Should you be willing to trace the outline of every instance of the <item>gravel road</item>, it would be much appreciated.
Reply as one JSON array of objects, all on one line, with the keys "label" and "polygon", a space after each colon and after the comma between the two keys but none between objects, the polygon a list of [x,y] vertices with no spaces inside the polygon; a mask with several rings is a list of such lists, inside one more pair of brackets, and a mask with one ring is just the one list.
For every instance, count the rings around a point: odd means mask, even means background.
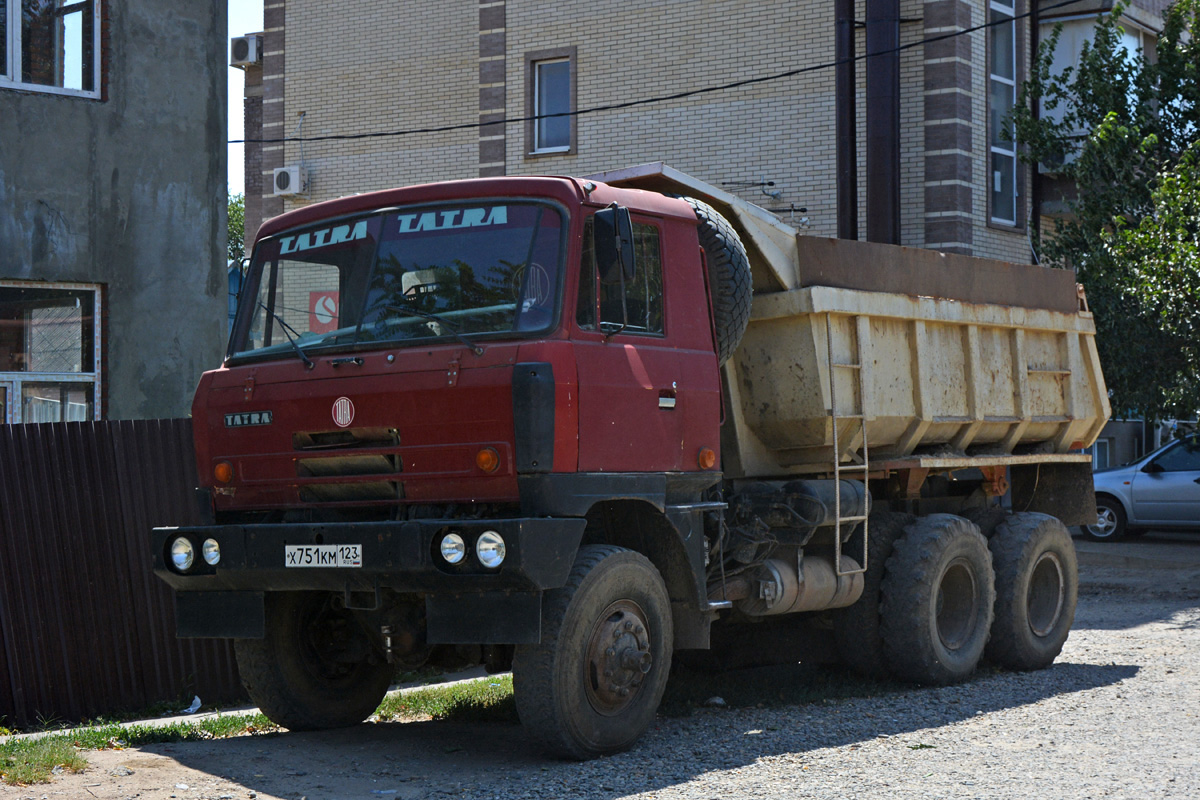
[{"label": "gravel road", "polygon": [[960,686],[798,706],[769,706],[781,687],[767,673],[747,671],[744,678],[760,687],[765,708],[704,708],[691,717],[662,719],[632,752],[583,764],[546,762],[531,750],[518,725],[417,722],[367,725],[332,733],[300,733],[88,753],[90,769],[33,787],[1,787],[0,797],[45,799],[250,800],[421,798],[625,798],[890,798],[1200,798],[1200,571],[1085,567],[1076,624],[1062,656],[1050,670],[1021,674],[989,671]]}]

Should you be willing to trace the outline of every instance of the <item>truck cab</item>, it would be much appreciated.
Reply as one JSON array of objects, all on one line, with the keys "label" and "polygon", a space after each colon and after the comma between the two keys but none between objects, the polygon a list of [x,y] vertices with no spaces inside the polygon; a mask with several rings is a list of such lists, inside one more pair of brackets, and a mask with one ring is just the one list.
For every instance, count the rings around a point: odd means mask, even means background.
[{"label": "truck cab", "polygon": [[[574,476],[707,472],[710,484],[718,478],[720,391],[703,265],[692,208],[679,199],[560,177],[457,182],[356,196],[287,214],[267,223],[257,237],[225,365],[203,377],[195,398],[199,469],[217,520],[395,519],[417,504],[521,504],[536,515],[541,497],[564,490]],[[598,273],[593,215],[614,204],[630,210],[633,255],[630,275]],[[707,469],[699,465],[703,450],[712,451]]]}]

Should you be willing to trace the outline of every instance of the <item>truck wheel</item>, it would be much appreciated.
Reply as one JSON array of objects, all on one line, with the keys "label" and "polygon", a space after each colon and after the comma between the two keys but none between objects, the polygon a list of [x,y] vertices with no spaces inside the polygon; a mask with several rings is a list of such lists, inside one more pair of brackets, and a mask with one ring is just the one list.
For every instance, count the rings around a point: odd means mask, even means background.
[{"label": "truck wheel", "polygon": [[892,555],[888,560],[882,586],[881,629],[885,659],[895,677],[921,684],[944,685],[964,680],[972,673],[983,653],[991,625],[995,600],[994,580],[987,542],[974,524],[962,518],[947,514],[935,514],[920,518],[906,528],[904,536],[896,541]]},{"label": "truck wheel", "polygon": [[[859,600],[851,606],[833,611],[833,627],[838,654],[842,662],[861,675],[874,678],[885,678],[888,674],[880,631],[880,589],[885,572],[886,562],[891,555],[895,541],[915,519],[912,515],[898,512],[878,512],[871,515],[868,524],[869,537],[863,593]],[[861,553],[861,527],[843,549],[849,554]]]},{"label": "truck wheel", "polygon": [[1061,651],[1073,623],[1077,598],[1078,572],[1076,553],[1068,531],[1057,518],[1040,513],[1017,513],[999,527],[989,543],[995,572],[996,586],[995,616],[985,653],[991,661],[1014,670],[1040,669],[1050,665]]},{"label": "truck wheel", "polygon": [[697,217],[699,240],[707,261],[719,362],[723,364],[738,347],[749,320],[752,300],[752,285],[751,272],[745,248],[738,235],[728,221],[708,204],[694,198],[682,197],[693,209]]},{"label": "truck wheel", "polygon": [[251,699],[270,720],[290,730],[312,730],[344,727],[357,724],[373,713],[388,690],[394,670],[387,662],[372,662],[372,644],[348,611],[333,608],[329,592],[273,592],[266,595],[266,636],[262,639],[234,639],[234,651],[242,681]]},{"label": "truck wheel", "polygon": [[581,547],[566,585],[543,595],[541,644],[517,646],[513,666],[514,693],[519,718],[531,737],[550,755],[581,760],[629,748],[652,723],[668,679],[673,647],[673,633],[669,599],[659,571],[641,554],[616,546],[592,545]]}]

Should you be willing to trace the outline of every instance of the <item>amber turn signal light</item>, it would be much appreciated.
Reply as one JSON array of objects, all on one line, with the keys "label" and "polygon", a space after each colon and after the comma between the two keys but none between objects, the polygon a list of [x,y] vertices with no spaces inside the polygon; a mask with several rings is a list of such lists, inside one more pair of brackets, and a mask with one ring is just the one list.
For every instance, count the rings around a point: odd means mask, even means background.
[{"label": "amber turn signal light", "polygon": [[216,464],[213,471],[214,477],[219,483],[229,483],[233,477],[233,467],[231,462],[223,461]]},{"label": "amber turn signal light", "polygon": [[476,464],[479,469],[485,472],[490,473],[494,472],[499,468],[500,462],[499,456],[496,450],[490,447],[479,450],[476,456]]},{"label": "amber turn signal light", "polygon": [[700,449],[698,456],[698,464],[701,469],[706,470],[714,468],[716,464],[716,455],[713,449],[705,447]]}]

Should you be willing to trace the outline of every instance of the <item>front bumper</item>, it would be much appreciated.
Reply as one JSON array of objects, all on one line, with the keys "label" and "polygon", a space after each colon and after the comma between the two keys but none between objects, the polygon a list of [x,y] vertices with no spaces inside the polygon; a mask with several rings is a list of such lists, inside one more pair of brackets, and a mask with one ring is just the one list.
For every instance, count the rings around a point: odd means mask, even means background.
[{"label": "front bumper", "polygon": [[[382,590],[423,594],[427,624],[426,639],[430,644],[520,644],[540,641],[541,592],[566,584],[587,521],[573,518],[522,518],[466,521],[430,520],[364,523],[221,525],[155,529],[152,534],[155,573],[176,590],[176,634],[182,638],[206,637],[263,638],[266,628],[264,596],[266,592],[318,590],[342,593],[348,605],[362,597],[364,611],[374,609]],[[358,545],[362,565],[350,567],[285,567],[285,548],[299,545]],[[506,556],[499,568],[485,569],[473,554],[477,536],[488,530],[500,533],[506,544]],[[448,565],[440,555],[440,539],[451,530],[466,540],[469,555],[459,565]],[[177,571],[169,559],[170,546],[180,535],[189,538],[198,557],[187,572]],[[215,539],[222,550],[219,563],[211,567],[199,557],[204,540]]]},{"label": "front bumper", "polygon": [[[178,592],[329,590],[343,592],[371,592],[383,589],[416,593],[539,591],[560,587],[566,582],[587,522],[573,518],[518,518],[487,520],[420,520],[381,522],[222,525],[153,529],[152,540],[155,573]],[[285,567],[285,547],[297,545],[358,545],[361,549],[361,567]],[[487,530],[498,532],[506,544],[506,558],[497,569],[485,569],[474,556],[474,541]],[[469,554],[459,565],[448,565],[439,554],[440,539],[451,530],[465,538]],[[168,555],[172,541],[186,535],[196,552],[196,561],[186,573],[177,572]],[[211,538],[220,545],[220,563],[211,567],[200,557],[202,542]]]}]

